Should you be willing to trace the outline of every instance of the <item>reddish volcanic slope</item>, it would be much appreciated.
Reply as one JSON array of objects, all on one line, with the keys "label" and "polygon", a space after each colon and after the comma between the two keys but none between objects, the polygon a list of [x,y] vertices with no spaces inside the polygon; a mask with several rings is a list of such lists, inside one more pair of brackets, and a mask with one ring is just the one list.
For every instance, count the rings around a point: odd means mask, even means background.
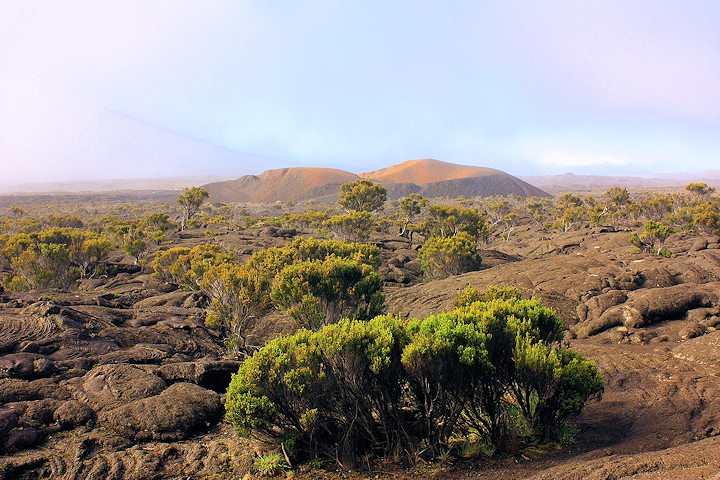
[{"label": "reddish volcanic slope", "polygon": [[446,196],[451,198],[463,195],[469,197],[478,196],[482,197],[515,195],[524,197],[549,196],[547,193],[511,175],[496,169],[481,167],[459,165],[431,159],[419,159],[405,162],[373,172],[359,174],[360,177],[371,179],[387,186],[390,190],[390,196],[394,198],[405,195],[414,189],[408,188],[408,183],[417,186],[415,193],[419,193],[429,198],[441,196]]},{"label": "reddish volcanic slope", "polygon": [[215,201],[238,202],[269,202],[295,200],[305,200],[334,194],[340,191],[340,185],[360,179],[357,175],[337,169],[325,168],[298,167],[265,171],[260,176],[248,175],[235,180],[213,183],[203,186],[210,194],[210,198]]},{"label": "reddish volcanic slope", "polygon": [[431,159],[418,159],[408,161],[373,172],[358,174],[363,178],[369,178],[381,183],[413,183],[418,185],[442,181],[473,177],[485,177],[499,174],[508,175],[496,169],[453,164]]},{"label": "reddish volcanic slope", "polygon": [[461,196],[472,197],[476,196],[515,195],[528,197],[549,195],[545,192],[517,178],[499,170],[488,168],[458,165],[434,160],[423,159],[408,161],[373,172],[357,175],[337,169],[301,167],[270,170],[258,175],[245,176],[236,180],[212,183],[204,186],[210,194],[211,200],[229,202],[269,202],[320,198],[338,194],[342,184],[365,178],[371,179],[388,187],[390,198],[400,198],[412,193],[418,193],[430,198],[442,196],[453,198]]}]

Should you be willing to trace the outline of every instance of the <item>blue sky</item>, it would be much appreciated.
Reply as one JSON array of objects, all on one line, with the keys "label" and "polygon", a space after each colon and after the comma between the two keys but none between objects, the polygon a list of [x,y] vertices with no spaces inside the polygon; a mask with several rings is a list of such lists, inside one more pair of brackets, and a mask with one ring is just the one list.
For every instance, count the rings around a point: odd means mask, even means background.
[{"label": "blue sky", "polygon": [[5,183],[61,180],[202,174],[237,176],[280,166],[329,166],[361,173],[416,158],[434,158],[449,162],[498,168],[515,175],[578,173],[627,175],[720,169],[720,3],[716,1],[412,1],[132,1],[73,1],[53,2],[0,0],[0,157]]}]

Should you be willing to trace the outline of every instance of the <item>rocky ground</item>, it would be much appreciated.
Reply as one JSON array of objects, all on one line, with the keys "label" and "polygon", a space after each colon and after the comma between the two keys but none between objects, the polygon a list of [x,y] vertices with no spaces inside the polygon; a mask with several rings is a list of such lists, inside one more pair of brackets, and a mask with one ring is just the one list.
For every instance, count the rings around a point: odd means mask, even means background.
[{"label": "rocky ground", "polygon": [[[672,258],[634,252],[628,241],[630,233],[609,228],[587,228],[564,234],[541,233],[528,226],[507,242],[494,243],[483,251],[483,270],[423,284],[416,244],[395,236],[374,237],[382,252],[388,312],[416,318],[450,308],[455,295],[469,284],[482,288],[490,284],[514,286],[557,310],[565,321],[570,345],[597,363],[606,380],[604,399],[589,405],[577,422],[576,443],[556,452],[525,451],[515,457],[456,459],[444,464],[420,465],[407,472],[394,465],[368,464],[362,472],[336,472],[334,464],[310,471],[305,466],[294,472],[295,478],[394,478],[679,479],[720,478],[720,378],[717,367],[720,356],[720,250],[717,236],[671,237],[667,242]],[[251,465],[260,447],[237,437],[223,417],[224,390],[239,363],[223,358],[223,341],[203,325],[206,303],[198,293],[184,292],[152,278],[149,271],[116,257],[104,277],[82,281],[77,291],[0,295],[0,480],[21,478],[88,479],[255,478]],[[218,231],[209,238],[203,229],[173,235],[173,247],[213,241],[247,259],[256,249],[279,245],[304,232],[269,228],[243,231]],[[292,322],[278,312],[269,317],[257,335],[292,330]]]}]

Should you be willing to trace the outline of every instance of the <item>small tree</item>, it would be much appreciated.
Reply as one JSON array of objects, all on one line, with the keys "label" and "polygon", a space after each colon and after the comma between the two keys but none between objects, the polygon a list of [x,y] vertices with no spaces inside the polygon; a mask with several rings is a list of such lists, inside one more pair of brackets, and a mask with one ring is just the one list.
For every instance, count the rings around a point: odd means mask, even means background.
[{"label": "small tree", "polygon": [[204,275],[211,267],[225,263],[233,262],[233,255],[225,253],[220,246],[212,244],[201,244],[191,249],[184,247],[172,248],[157,254],[153,263],[154,277],[176,284],[185,290],[200,290],[200,283]]},{"label": "small tree", "polygon": [[720,233],[720,199],[716,199],[711,202],[707,201],[701,203],[693,208],[693,215],[694,223],[700,227],[708,230],[715,234]]},{"label": "small tree", "polygon": [[181,205],[182,209],[181,222],[181,229],[184,230],[187,226],[187,222],[195,216],[204,202],[209,196],[209,194],[206,190],[199,187],[192,187],[191,189],[185,188],[184,193],[177,199],[177,203]]},{"label": "small tree", "polygon": [[15,206],[11,207],[11,211],[13,219],[17,221],[19,219],[23,216],[25,212],[22,208]]},{"label": "small tree", "polygon": [[437,205],[432,205],[429,210],[429,217],[420,228],[424,230],[429,236],[450,237],[456,235],[461,232],[465,232],[476,240],[487,240],[491,232],[490,227],[485,220],[476,209],[453,206]]},{"label": "small tree", "polygon": [[375,223],[371,214],[366,211],[351,211],[348,213],[334,216],[324,222],[324,224],[336,237],[346,241],[355,242],[363,242],[368,239],[375,226]]},{"label": "small tree", "polygon": [[71,249],[71,259],[79,268],[81,278],[91,277],[96,274],[101,262],[106,259],[111,250],[116,247],[110,239],[105,236],[94,232],[87,231],[82,234],[81,244],[75,245]]},{"label": "small tree", "polygon": [[377,211],[382,209],[387,198],[387,189],[381,185],[375,183],[370,180],[365,179],[343,184],[341,187],[338,203],[348,211],[361,211],[372,212]]},{"label": "small tree", "polygon": [[260,346],[250,342],[250,337],[261,316],[272,308],[272,304],[269,294],[271,283],[269,279],[256,270],[247,266],[240,267],[232,263],[221,263],[210,268],[203,276],[200,285],[203,291],[211,300],[210,311],[207,316],[205,322],[208,327],[217,329],[226,340],[229,355],[235,358],[247,355]]},{"label": "small tree", "polygon": [[399,234],[401,236],[407,236],[407,232],[408,226],[415,216],[419,215],[424,207],[427,205],[427,200],[421,195],[414,193],[412,193],[400,201],[400,209],[404,216],[402,229]]},{"label": "small tree", "polygon": [[665,241],[673,232],[672,228],[659,222],[648,220],[644,226],[643,232],[639,235],[637,233],[633,233],[630,239],[631,243],[644,251],[650,250],[659,255],[664,253],[663,250],[663,245]]},{"label": "small tree", "polygon": [[148,245],[146,239],[147,238],[145,232],[141,228],[127,227],[126,232],[123,237],[121,245],[122,250],[131,257],[133,257],[136,264],[143,258],[148,255]]},{"label": "small tree", "polygon": [[383,279],[371,266],[356,261],[330,256],[323,261],[315,260],[295,263],[283,269],[276,278],[271,295],[273,301],[295,319],[299,326],[316,330],[323,326],[334,323],[343,318],[366,320],[382,313],[384,305],[384,297],[382,293]]},{"label": "small tree", "polygon": [[614,206],[619,208],[630,203],[631,204],[630,195],[627,188],[613,187],[605,192],[605,196],[607,196],[610,201]]},{"label": "small tree", "polygon": [[146,218],[142,223],[142,227],[155,242],[159,244],[165,238],[165,232],[174,225],[169,220],[169,215],[164,213],[153,213]]},{"label": "small tree", "polygon": [[563,232],[566,232],[572,229],[580,228],[585,214],[585,209],[581,206],[575,206],[563,210],[559,218],[553,222],[553,228]]},{"label": "small tree", "polygon": [[717,190],[713,187],[709,187],[706,183],[691,183],[684,188],[692,193],[695,197],[702,198],[707,197],[711,195]]},{"label": "small tree", "polygon": [[481,258],[476,252],[476,242],[466,232],[461,232],[454,236],[446,238],[438,237],[430,237],[419,250],[422,269],[428,277],[432,279],[442,278],[474,270],[480,266]]},{"label": "small tree", "polygon": [[[262,315],[275,306],[270,294],[278,289],[281,300],[293,296],[291,292],[303,291],[296,306],[289,299],[286,308],[295,308],[297,321],[304,324],[337,320],[336,308],[341,311],[340,315],[368,315],[376,311],[377,301],[385,301],[369,295],[371,302],[363,303],[368,296],[366,290],[375,288],[372,293],[377,295],[378,290],[370,280],[377,282],[379,277],[374,270],[380,263],[378,246],[372,245],[298,238],[284,247],[274,247],[254,253],[245,265],[239,267],[229,262],[223,262],[210,268],[204,275],[200,284],[202,291],[212,300],[206,322],[209,327],[218,329],[225,338],[231,356],[245,355],[253,351],[257,345],[248,342],[253,330]],[[354,272],[349,272],[343,277],[341,268],[334,271],[329,268],[323,272],[324,278],[307,284],[291,273],[282,273],[287,269],[291,269],[296,265],[318,262],[327,267],[331,264],[330,260],[352,262],[354,266],[350,270],[359,271],[370,278],[361,280],[359,287],[347,281]],[[159,273],[171,271],[172,265],[184,263],[180,259],[189,255],[190,249],[171,249],[155,260],[160,263]],[[355,299],[358,307],[349,308],[345,299]],[[339,286],[332,284],[333,279],[347,282]],[[336,296],[339,306],[329,300],[332,295]],[[312,269],[298,267],[294,272],[301,270],[307,273]],[[303,297],[307,294],[313,294],[313,298],[308,297],[303,304]],[[368,308],[368,314],[362,313],[361,308]],[[332,288],[346,290],[332,292]],[[327,290],[318,291],[319,285]],[[273,288],[280,281],[281,287]],[[381,290],[382,282],[380,277],[379,282]]]}]

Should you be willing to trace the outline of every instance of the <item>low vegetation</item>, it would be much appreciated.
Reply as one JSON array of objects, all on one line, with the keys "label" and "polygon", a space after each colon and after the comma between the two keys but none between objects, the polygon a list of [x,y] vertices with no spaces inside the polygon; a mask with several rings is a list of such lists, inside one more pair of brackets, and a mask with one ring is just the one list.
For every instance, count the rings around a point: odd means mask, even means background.
[{"label": "low vegetation", "polygon": [[304,329],[293,335],[274,339],[247,359],[231,382],[226,401],[227,413],[240,436],[258,432],[277,439],[298,458],[309,458],[326,452],[347,468],[352,468],[362,454],[389,456],[400,454],[411,460],[423,455],[432,458],[460,446],[470,438],[491,450],[512,452],[520,444],[541,443],[558,438],[560,428],[583,408],[586,402],[603,394],[603,379],[592,362],[561,346],[563,327],[557,315],[534,300],[522,300],[495,290],[487,293],[485,301],[463,302],[453,311],[407,322],[393,316],[378,316],[366,322],[346,319],[315,332]]},{"label": "low vegetation", "polygon": [[226,339],[231,356],[243,356],[253,351],[258,345],[248,343],[249,337],[260,316],[275,306],[284,310],[302,327],[316,329],[345,317],[366,319],[382,312],[384,301],[382,290],[383,279],[374,271],[379,264],[379,252],[377,246],[336,241],[320,241],[312,239],[298,239],[281,248],[275,247],[256,252],[245,265],[240,266],[229,262],[222,262],[207,269],[200,283],[201,288],[211,300],[211,310],[206,319],[207,326],[219,329]]},{"label": "low vegetation", "polygon": [[[265,474],[282,473],[292,463],[324,456],[350,469],[368,457],[403,458],[409,462],[446,458],[464,449],[516,454],[523,448],[561,441],[574,417],[603,393],[603,380],[594,363],[563,344],[563,325],[557,314],[537,300],[522,299],[519,289],[490,286],[484,293],[470,286],[455,299],[453,310],[413,320],[386,314],[380,251],[371,235],[378,231],[402,236],[402,248],[422,267],[412,281],[432,281],[482,268],[493,252],[524,230],[564,233],[587,227],[623,230],[622,239],[637,248],[632,255],[651,254],[671,256],[669,237],[689,233],[720,233],[720,200],[706,184],[689,184],[681,194],[635,194],[616,186],[595,198],[566,193],[554,199],[495,198],[485,199],[428,199],[416,194],[388,203],[386,188],[364,179],[343,186],[337,205],[317,204],[299,213],[294,202],[280,202],[255,210],[236,205],[206,204],[207,192],[199,188],[186,189],[174,203],[30,212],[28,208],[12,207],[0,221],[0,262],[3,290],[15,293],[38,289],[75,290],[86,280],[101,276],[118,261],[135,264],[164,288],[190,291],[206,313],[204,330],[220,351],[218,337],[225,342],[228,357],[243,361],[227,392],[226,411],[238,434],[266,439],[286,453],[261,456],[254,465]],[[218,237],[233,230],[255,236],[277,228],[292,232],[274,247],[231,253]],[[295,333],[270,339],[256,331],[267,314],[279,311],[294,321]],[[193,234],[192,248],[172,243]],[[202,226],[201,233],[180,231]],[[389,275],[387,255],[382,271]]]}]

